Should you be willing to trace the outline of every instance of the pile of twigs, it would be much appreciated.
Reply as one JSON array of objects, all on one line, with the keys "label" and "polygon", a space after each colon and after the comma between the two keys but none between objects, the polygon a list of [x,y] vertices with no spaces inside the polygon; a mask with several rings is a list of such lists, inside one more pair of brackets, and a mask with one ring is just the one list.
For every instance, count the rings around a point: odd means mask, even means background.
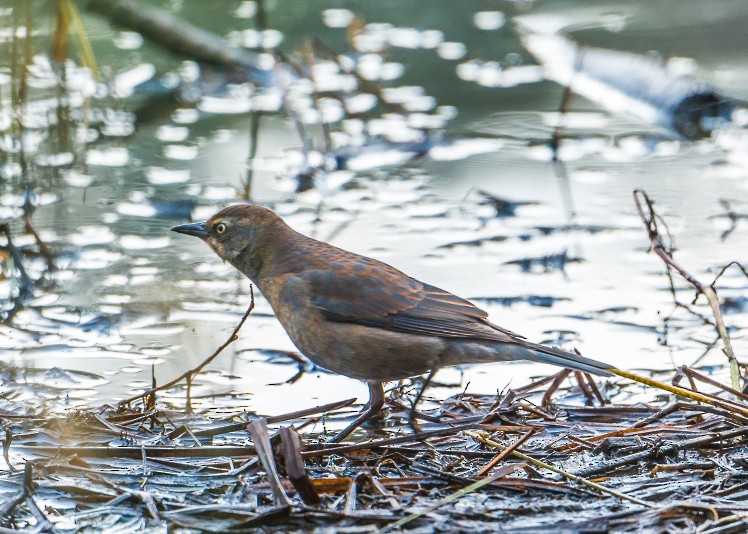
[{"label": "pile of twigs", "polygon": [[[134,410],[127,405],[73,413],[66,418],[5,414],[5,471],[2,476],[2,533],[7,529],[114,530],[166,527],[173,531],[321,530],[335,526],[336,531],[359,532],[419,528],[454,531],[534,530],[554,527],[588,532],[653,528],[658,531],[689,529],[707,532],[744,531],[748,517],[748,449],[744,444],[748,421],[742,414],[712,406],[675,401],[656,405],[610,405],[610,397],[624,397],[628,389],[618,383],[604,382],[602,389],[585,377],[564,372],[495,396],[458,395],[425,412],[411,411],[409,394],[397,388],[390,393],[387,437],[340,445],[325,444],[325,436],[299,435],[297,430],[351,404],[351,400],[267,419],[239,413],[228,416],[171,411],[144,404]],[[698,378],[701,374],[685,369],[685,376]]]}]

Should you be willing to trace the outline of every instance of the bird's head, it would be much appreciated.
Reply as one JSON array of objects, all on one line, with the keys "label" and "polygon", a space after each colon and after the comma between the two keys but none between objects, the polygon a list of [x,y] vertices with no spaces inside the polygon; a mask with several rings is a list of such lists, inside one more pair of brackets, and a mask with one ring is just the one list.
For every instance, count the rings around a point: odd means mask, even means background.
[{"label": "bird's head", "polygon": [[288,228],[276,214],[265,208],[255,205],[244,204],[231,206],[223,209],[206,221],[177,226],[170,229],[176,232],[201,238],[225,261],[229,262],[251,278],[258,274],[266,247],[270,246],[275,232],[282,228]]}]

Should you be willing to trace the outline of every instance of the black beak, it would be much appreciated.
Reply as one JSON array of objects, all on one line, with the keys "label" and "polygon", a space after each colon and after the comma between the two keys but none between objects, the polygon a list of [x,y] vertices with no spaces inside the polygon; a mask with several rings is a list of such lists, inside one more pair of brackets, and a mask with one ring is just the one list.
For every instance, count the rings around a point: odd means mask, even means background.
[{"label": "black beak", "polygon": [[171,228],[171,232],[172,231],[205,239],[209,237],[210,233],[205,222],[196,223],[181,225]]}]

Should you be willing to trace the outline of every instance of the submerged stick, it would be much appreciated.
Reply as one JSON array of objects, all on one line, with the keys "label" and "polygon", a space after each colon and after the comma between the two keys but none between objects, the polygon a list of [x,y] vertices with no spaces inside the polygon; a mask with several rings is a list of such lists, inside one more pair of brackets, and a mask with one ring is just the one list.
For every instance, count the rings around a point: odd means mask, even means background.
[{"label": "submerged stick", "polygon": [[621,467],[635,464],[638,462],[652,458],[658,455],[663,456],[671,455],[683,450],[705,446],[717,442],[723,443],[728,440],[745,436],[748,432],[748,427],[743,427],[733,430],[725,431],[665,444],[658,448],[653,447],[620,457],[608,462],[604,462],[600,464],[591,466],[579,471],[577,476],[591,476],[603,473],[609,473]]},{"label": "submerged stick", "polygon": [[238,338],[238,333],[241,328],[254,308],[255,304],[253,286],[250,285],[250,304],[245,313],[229,337],[215,352],[196,367],[187,371],[178,377],[163,385],[154,387],[144,392],[122,400],[119,404],[122,405],[132,402],[138,399],[151,396],[157,391],[167,389],[177,384],[183,380],[191,380],[195,376],[206,366],[210,363],[230,344]]},{"label": "submerged stick", "polygon": [[136,31],[145,38],[181,56],[203,63],[229,68],[245,69],[258,72],[262,71],[257,54],[243,48],[227,44],[220,36],[183,21],[165,10],[130,0],[90,0],[86,5],[86,9],[108,18],[112,24]]}]

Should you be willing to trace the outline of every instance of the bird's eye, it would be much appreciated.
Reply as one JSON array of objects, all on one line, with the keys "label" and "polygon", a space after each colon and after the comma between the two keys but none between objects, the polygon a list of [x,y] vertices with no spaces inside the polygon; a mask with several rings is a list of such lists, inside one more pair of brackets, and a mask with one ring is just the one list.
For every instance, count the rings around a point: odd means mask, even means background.
[{"label": "bird's eye", "polygon": [[221,223],[216,224],[214,228],[216,233],[216,234],[220,235],[225,233],[227,229],[227,225],[226,224],[221,222]]}]

